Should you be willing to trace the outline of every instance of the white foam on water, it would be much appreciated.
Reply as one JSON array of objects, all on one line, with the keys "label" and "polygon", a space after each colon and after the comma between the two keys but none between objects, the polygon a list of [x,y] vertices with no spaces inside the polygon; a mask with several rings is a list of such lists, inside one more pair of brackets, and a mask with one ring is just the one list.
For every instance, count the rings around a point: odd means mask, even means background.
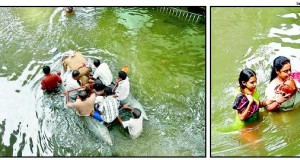
[{"label": "white foam on water", "polygon": [[49,21],[49,28],[48,33],[51,33],[52,31],[53,26],[52,28],[53,25],[53,20],[57,13],[63,10],[63,7],[58,7],[58,8],[54,10],[54,11],[51,15]]},{"label": "white foam on water", "polygon": [[286,14],[281,16],[281,17],[286,18],[292,18],[297,19],[297,14],[295,13],[289,13],[291,14]]},{"label": "white foam on water", "polygon": [[[277,34],[279,34],[289,36],[296,36],[300,34],[300,26],[296,24],[292,24],[289,26],[282,26],[282,28],[271,28],[268,34],[268,37],[279,37],[281,36]],[[290,29],[287,29],[288,28]]]},{"label": "white foam on water", "polygon": [[[22,90],[18,93],[15,91],[19,89],[20,84],[17,83],[17,81],[9,81],[5,78],[0,78],[0,88],[10,88],[5,90],[5,92],[0,92],[0,103],[6,105],[0,107],[1,111],[0,113],[0,117],[5,120],[6,125],[5,126],[5,131],[3,137],[3,144],[9,147],[10,143],[10,135],[13,131],[18,129],[18,124],[20,123],[20,134],[16,135],[18,141],[14,145],[14,149],[19,148],[19,145],[22,140],[22,133],[26,133],[25,141],[27,142],[25,145],[23,152],[24,157],[26,152],[27,155],[31,155],[36,152],[36,148],[37,147],[33,146],[33,152],[32,154],[28,145],[29,139],[31,137],[33,141],[33,144],[36,144],[36,139],[37,135],[36,130],[38,130],[38,122],[36,118],[35,109],[34,96],[29,96],[33,94],[29,87],[22,87]],[[13,152],[13,156],[17,156],[17,152]]]}]

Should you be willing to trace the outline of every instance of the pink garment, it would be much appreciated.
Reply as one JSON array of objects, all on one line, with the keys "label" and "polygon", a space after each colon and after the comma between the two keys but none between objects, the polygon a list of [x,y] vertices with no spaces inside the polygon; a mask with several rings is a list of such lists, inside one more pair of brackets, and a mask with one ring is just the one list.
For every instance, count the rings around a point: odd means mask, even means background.
[{"label": "pink garment", "polygon": [[300,72],[293,72],[292,74],[291,72],[291,77],[295,80],[297,80],[300,84]]}]

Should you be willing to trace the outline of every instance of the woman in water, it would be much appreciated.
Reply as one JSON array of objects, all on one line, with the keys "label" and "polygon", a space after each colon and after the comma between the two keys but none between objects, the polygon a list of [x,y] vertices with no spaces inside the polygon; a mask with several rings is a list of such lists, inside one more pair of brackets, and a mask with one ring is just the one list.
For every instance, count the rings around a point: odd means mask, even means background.
[{"label": "woman in water", "polygon": [[291,72],[291,64],[289,59],[283,56],[278,56],[280,57],[275,58],[273,62],[273,66],[272,68],[270,82],[267,87],[265,91],[266,96],[266,100],[262,102],[262,106],[265,106],[266,110],[271,111],[286,110],[291,109],[294,105],[295,96],[294,96],[297,90],[296,84],[295,84],[294,80],[290,78]]},{"label": "woman in water", "polygon": [[259,117],[259,95],[256,88],[257,81],[256,74],[253,70],[249,69],[245,69],[240,72],[240,73],[238,81],[239,81],[238,93],[237,93],[234,104],[233,103],[233,108],[237,110],[237,114],[239,119],[244,122],[249,123],[257,121]]}]

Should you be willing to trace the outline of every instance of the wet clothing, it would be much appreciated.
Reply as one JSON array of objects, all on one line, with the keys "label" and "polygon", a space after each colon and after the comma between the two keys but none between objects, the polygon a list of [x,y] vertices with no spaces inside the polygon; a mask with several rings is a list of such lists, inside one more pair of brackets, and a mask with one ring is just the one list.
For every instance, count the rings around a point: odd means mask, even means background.
[{"label": "wet clothing", "polygon": [[[119,104],[118,100],[111,95],[106,97],[100,96],[96,96],[99,97],[104,97],[100,98],[96,98],[96,102],[98,102],[99,106],[99,108],[96,108],[94,114],[96,115],[92,116],[95,118],[95,117],[94,116],[98,116],[96,112],[100,112],[99,111],[103,113],[102,115],[99,115],[102,120],[107,123],[110,123],[116,119],[119,114],[118,107],[119,109]],[[99,119],[98,119],[98,120],[102,121]]]},{"label": "wet clothing", "polygon": [[124,128],[128,127],[128,130],[130,135],[132,139],[136,139],[141,134],[143,130],[142,123],[143,125],[143,117],[142,115],[137,119],[131,118],[127,121],[123,121],[122,123]]},{"label": "wet clothing", "polygon": [[58,88],[58,83],[62,83],[62,79],[56,74],[50,73],[46,75],[45,75],[41,82],[41,89],[44,90],[49,93],[56,91]]},{"label": "wet clothing", "polygon": [[[272,100],[276,100],[279,95],[275,92],[275,90],[278,85],[277,85],[274,83],[270,83],[267,87],[265,91],[266,99]],[[279,110],[289,110],[293,109],[294,105],[294,101],[295,101],[296,94],[294,94],[294,95],[280,105]]]},{"label": "wet clothing", "polygon": [[113,78],[111,71],[109,68],[109,66],[105,63],[101,63],[97,68],[94,73],[93,76],[93,78],[97,79],[98,78],[100,79],[105,86],[109,86],[112,82]]},{"label": "wet clothing", "polygon": [[92,117],[100,121],[101,122],[105,121],[104,120],[102,116],[98,110],[96,109],[94,109],[94,111],[91,115]]},{"label": "wet clothing", "polygon": [[117,96],[116,98],[120,101],[122,101],[126,99],[128,97],[130,89],[130,84],[129,79],[127,76],[126,79],[119,82],[119,83],[115,91],[115,93]]},{"label": "wet clothing", "polygon": [[[78,88],[81,86],[79,81],[75,80],[74,78],[73,80],[72,74],[69,74],[66,80],[66,84],[65,88],[67,91]],[[78,91],[71,91],[73,92],[69,92],[69,96],[73,99],[77,99],[76,98]]]},{"label": "wet clothing", "polygon": [[[239,118],[238,113],[237,116],[237,120],[242,122],[239,123],[243,123],[245,125],[252,123],[258,120],[259,118],[259,94],[256,88],[252,96],[254,101],[253,103],[255,103],[256,107],[252,106],[252,110],[250,110],[250,116],[246,119],[243,121]],[[239,95],[243,93],[240,92],[240,90],[239,88],[235,97],[238,98]],[[239,109],[241,110],[237,110],[237,113],[240,112],[242,112],[244,108]],[[243,106],[245,107],[249,106],[247,105]]]}]

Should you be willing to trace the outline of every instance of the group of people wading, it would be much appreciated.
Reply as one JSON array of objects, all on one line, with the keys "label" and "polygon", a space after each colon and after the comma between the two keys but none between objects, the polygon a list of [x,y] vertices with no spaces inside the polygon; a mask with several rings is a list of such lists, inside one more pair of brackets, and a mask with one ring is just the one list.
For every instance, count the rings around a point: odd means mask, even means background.
[{"label": "group of people wading", "polygon": [[[95,59],[93,62],[94,67],[89,64],[86,58],[80,52],[68,51],[63,54],[62,61],[62,65],[65,71],[63,88],[65,89],[67,107],[75,109],[76,113],[80,116],[90,116],[106,124],[110,124],[117,119],[122,124],[124,128],[128,128],[131,138],[136,139],[143,131],[142,125],[143,121],[143,117],[140,110],[127,105],[130,88],[130,83],[127,74],[128,68],[124,67],[118,72],[115,84],[113,82],[113,76],[109,67],[105,62],[101,63],[99,59]],[[41,88],[46,93],[59,93],[61,89],[62,80],[60,72],[54,73],[50,73],[50,66],[44,66],[43,71],[45,75],[41,82]],[[119,109],[123,108],[131,110],[131,118],[127,121],[122,121],[119,115]],[[75,102],[69,102],[71,98]]]},{"label": "group of people wading", "polygon": [[297,77],[299,74],[295,73],[291,73],[291,64],[289,59],[283,56],[280,56],[274,59],[270,78],[270,82],[267,87],[265,91],[265,100],[261,101],[259,98],[259,93],[256,87],[257,83],[257,79],[256,74],[253,70],[248,68],[241,71],[238,80],[239,84],[233,105],[233,109],[237,110],[237,115],[238,119],[242,121],[246,125],[254,122],[259,119],[259,108],[265,108],[265,110],[274,112],[275,111],[280,111],[289,110],[294,107],[295,97],[299,87]]}]

